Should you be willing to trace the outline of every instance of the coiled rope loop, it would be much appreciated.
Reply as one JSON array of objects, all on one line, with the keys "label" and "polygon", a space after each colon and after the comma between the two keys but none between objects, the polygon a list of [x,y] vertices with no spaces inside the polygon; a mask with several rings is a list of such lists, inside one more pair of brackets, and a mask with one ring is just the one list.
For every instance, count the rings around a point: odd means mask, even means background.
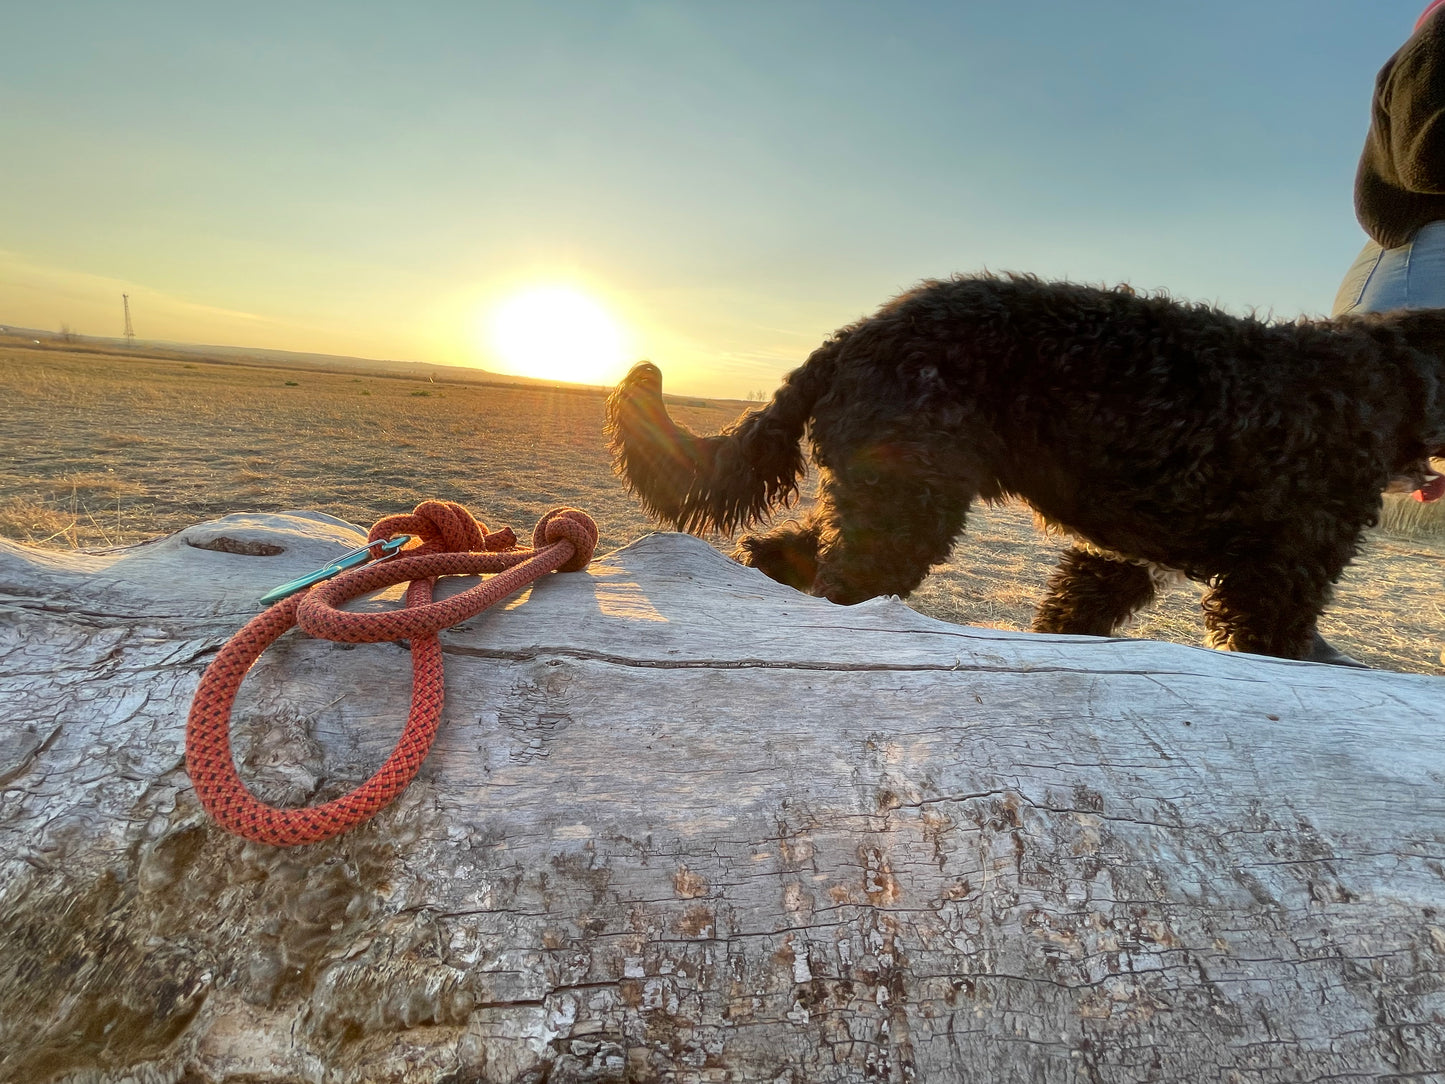
[{"label": "coiled rope loop", "polygon": [[[438,632],[470,618],[550,571],[580,571],[594,554],[599,532],[591,517],[575,509],[553,509],[535,526],[532,548],[518,548],[511,528],[489,533],[460,503],[426,500],[411,513],[384,518],[370,530],[369,543],[408,533],[421,538],[421,544],[387,560],[354,569],[273,605],[243,626],[222,648],[204,674],[192,702],[186,729],[186,766],[201,803],[222,828],[248,839],[283,846],[320,842],[360,824],[390,803],[414,778],[435,739],[443,707],[443,664]],[[229,736],[232,707],[243,677],[263,652],[286,631],[297,624],[310,635],[348,644],[410,640],[414,687],[409,718],[391,755],[372,777],[350,793],[315,807],[279,809],[260,801],[246,787],[235,769]],[[338,608],[346,602],[379,589],[409,581],[404,609],[355,614]],[[469,589],[440,602],[431,598],[436,576],[495,574]]]}]

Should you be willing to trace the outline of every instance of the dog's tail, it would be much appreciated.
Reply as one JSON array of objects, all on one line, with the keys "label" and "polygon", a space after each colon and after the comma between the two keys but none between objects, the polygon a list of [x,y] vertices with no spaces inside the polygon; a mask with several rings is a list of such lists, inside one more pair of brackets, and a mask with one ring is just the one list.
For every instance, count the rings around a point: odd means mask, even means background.
[{"label": "dog's tail", "polygon": [[634,367],[608,399],[606,432],[616,468],[651,515],[682,530],[729,532],[766,514],[769,509],[792,500],[806,465],[800,443],[816,402],[830,387],[842,337],[825,342],[800,368],[789,374],[766,408],[746,413],[716,436],[701,437],[676,424],[668,414],[662,398],[661,372],[647,361]]}]

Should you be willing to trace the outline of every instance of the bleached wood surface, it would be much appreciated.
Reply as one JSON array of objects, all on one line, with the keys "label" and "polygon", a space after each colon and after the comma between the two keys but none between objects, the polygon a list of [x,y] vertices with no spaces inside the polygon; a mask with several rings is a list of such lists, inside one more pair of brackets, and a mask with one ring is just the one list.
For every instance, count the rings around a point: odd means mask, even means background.
[{"label": "bleached wood surface", "polygon": [[[85,557],[0,544],[0,1079],[19,1081],[850,1081],[1441,1080],[1445,1059],[1445,685],[1438,678],[1327,668],[1154,643],[1019,634],[943,625],[888,599],[847,608],[795,594],[683,535],[653,535],[445,634],[448,702],[443,732],[418,781],[371,825],[326,844],[283,851],[226,837],[200,813],[183,770],[183,720],[200,671],[265,590],[357,544],[356,528],[316,514],[227,517],[146,546]],[[289,634],[247,678],[233,728],[244,775],[272,799],[328,798],[362,779],[385,757],[406,713],[410,666],[401,645],[340,647]]]}]

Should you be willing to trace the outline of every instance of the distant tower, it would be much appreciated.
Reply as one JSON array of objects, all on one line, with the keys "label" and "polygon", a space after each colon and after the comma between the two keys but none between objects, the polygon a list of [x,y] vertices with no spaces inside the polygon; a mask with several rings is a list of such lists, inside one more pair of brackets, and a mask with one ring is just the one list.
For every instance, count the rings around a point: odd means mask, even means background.
[{"label": "distant tower", "polygon": [[133,329],[129,307],[128,294],[123,294],[124,320],[124,336],[128,346],[133,346],[135,334]]}]

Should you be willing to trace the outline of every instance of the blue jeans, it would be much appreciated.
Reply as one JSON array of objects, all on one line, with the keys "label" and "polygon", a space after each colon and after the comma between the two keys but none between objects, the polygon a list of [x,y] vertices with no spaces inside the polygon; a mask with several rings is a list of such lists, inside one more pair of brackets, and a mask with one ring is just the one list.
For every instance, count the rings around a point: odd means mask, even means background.
[{"label": "blue jeans", "polygon": [[1393,309],[1445,308],[1445,221],[1435,221],[1422,226],[1406,245],[1386,250],[1373,240],[1368,241],[1345,276],[1333,304],[1332,316],[1387,311]]}]

